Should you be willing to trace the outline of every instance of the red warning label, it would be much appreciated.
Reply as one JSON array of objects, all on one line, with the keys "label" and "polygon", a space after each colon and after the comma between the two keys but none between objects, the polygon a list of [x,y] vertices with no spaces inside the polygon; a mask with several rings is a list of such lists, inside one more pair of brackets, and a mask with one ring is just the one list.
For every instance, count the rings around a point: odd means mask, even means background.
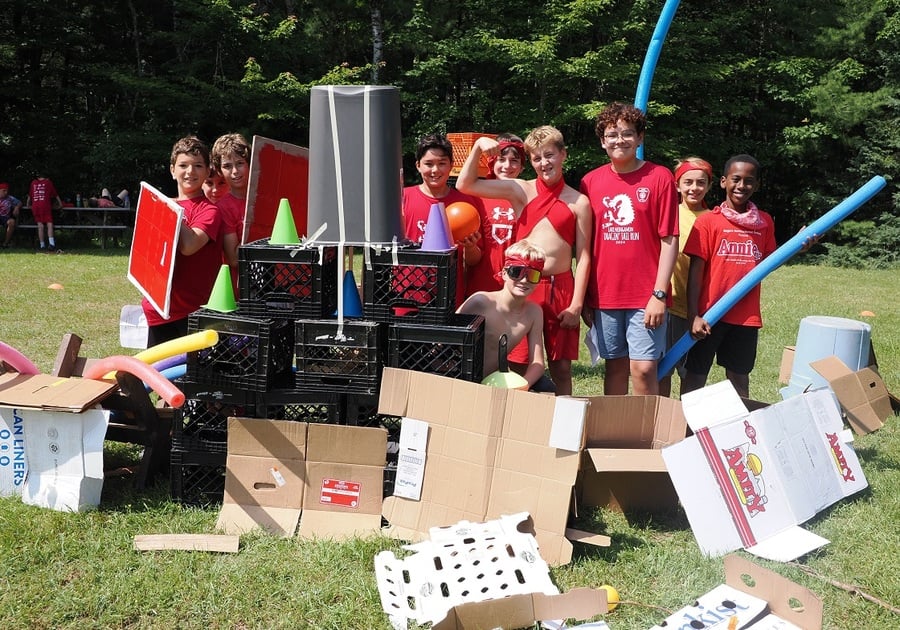
[{"label": "red warning label", "polygon": [[360,494],[360,483],[326,478],[322,482],[322,486],[320,496],[320,503],[355,508],[359,506]]}]

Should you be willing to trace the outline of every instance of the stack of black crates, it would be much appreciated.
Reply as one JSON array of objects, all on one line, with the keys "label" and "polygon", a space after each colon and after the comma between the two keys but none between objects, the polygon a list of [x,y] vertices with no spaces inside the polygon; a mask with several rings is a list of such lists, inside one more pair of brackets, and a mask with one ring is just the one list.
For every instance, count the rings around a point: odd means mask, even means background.
[{"label": "stack of black crates", "polygon": [[482,379],[484,322],[482,316],[455,315],[458,266],[457,251],[433,252],[411,247],[369,248],[368,262],[363,265],[363,317],[337,320],[338,291],[346,290],[339,280],[339,260],[337,246],[295,247],[272,246],[264,239],[239,247],[239,309],[227,314],[201,308],[189,317],[189,333],[212,328],[218,332],[219,342],[209,349],[188,353],[186,375],[181,384],[187,400],[176,413],[173,425],[171,477],[172,497],[186,505],[209,505],[221,502],[224,490],[228,416],[386,427],[389,432],[385,493],[392,491],[401,419],[378,414],[378,394],[384,365],[473,381]]}]

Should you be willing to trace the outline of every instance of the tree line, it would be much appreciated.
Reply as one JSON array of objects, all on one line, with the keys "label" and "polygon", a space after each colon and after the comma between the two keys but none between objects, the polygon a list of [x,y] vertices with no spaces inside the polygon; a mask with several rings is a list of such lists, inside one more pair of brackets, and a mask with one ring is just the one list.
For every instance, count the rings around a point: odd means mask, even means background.
[{"label": "tree line", "polygon": [[[78,0],[6,0],[0,15],[0,70],[3,78],[0,136],[0,177],[20,193],[39,170],[52,177],[64,195],[96,193],[102,187],[135,189],[141,179],[168,190],[168,154],[174,139],[192,132],[210,142],[221,133],[235,131],[308,146],[309,90],[316,85],[373,83],[396,86],[401,92],[405,174],[413,182],[412,147],[425,132],[526,132],[537,125],[552,124],[563,130],[568,146],[566,180],[576,188],[582,175],[605,160],[593,130],[593,116],[610,100],[632,101],[642,63],[664,0],[566,0],[528,6],[507,0],[460,0],[450,3],[401,0],[122,0],[101,3]],[[650,93],[645,158],[668,166],[685,154],[701,155],[719,168],[730,155],[750,152],[763,164],[763,187],[754,199],[775,217],[781,241],[831,208],[875,175],[885,175],[890,185],[853,218],[889,224],[900,234],[897,209],[900,204],[900,0],[794,0],[682,0],[664,45]],[[721,191],[714,187],[710,200],[721,200]]]}]

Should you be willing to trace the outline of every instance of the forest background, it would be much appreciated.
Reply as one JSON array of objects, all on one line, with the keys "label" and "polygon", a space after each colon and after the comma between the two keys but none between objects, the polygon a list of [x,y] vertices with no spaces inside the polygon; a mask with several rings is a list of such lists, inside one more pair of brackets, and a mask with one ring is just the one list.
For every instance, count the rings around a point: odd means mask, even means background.
[{"label": "forest background", "polygon": [[[663,0],[550,0],[533,6],[507,0],[459,0],[452,2],[409,0],[126,0],[95,2],[79,0],[3,0],[0,4],[0,179],[11,182],[11,194],[24,197],[30,180],[40,172],[53,178],[64,197],[97,193],[101,187],[135,189],[143,179],[173,194],[167,160],[174,140],[191,132],[210,142],[222,133],[235,131],[308,146],[309,89],[326,84],[384,84],[401,91],[404,169],[409,184],[416,181],[412,154],[416,139],[426,132],[526,132],[539,124],[556,125],[568,141],[567,182],[575,187],[584,173],[606,160],[593,131],[593,117],[608,101],[633,99],[642,64]],[[820,258],[844,266],[896,266],[900,255],[900,0],[683,0],[663,48],[650,95],[645,158],[668,166],[685,154],[703,155],[718,169],[731,154],[752,153],[763,163],[763,188],[754,199],[774,216],[782,241],[835,205],[875,175],[884,175],[889,186],[834,233]],[[710,200],[722,198],[714,185]]]}]

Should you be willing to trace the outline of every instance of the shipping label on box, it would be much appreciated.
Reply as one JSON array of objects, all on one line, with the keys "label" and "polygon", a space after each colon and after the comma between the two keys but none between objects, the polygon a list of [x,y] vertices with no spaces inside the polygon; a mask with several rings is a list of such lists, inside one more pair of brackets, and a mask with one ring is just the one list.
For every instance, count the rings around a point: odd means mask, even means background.
[{"label": "shipping label on box", "polygon": [[[719,555],[742,547],[771,559],[790,560],[827,542],[795,527],[826,507],[866,487],[867,483],[855,453],[847,442],[838,405],[831,391],[822,390],[795,397],[751,413],[747,417],[701,429],[693,436],[662,450],[663,457],[699,545],[706,555]],[[707,413],[714,421],[716,409],[702,410],[698,404],[692,413]]]},{"label": "shipping label on box", "polygon": [[25,431],[25,443],[28,472],[22,498],[24,503],[61,511],[82,511],[99,505],[103,483],[103,445],[110,413],[96,408],[79,413],[31,410],[21,410]]},{"label": "shipping label on box", "polygon": [[25,447],[25,439],[24,422],[21,409],[0,407],[0,496],[21,496],[27,474],[27,463]]}]

